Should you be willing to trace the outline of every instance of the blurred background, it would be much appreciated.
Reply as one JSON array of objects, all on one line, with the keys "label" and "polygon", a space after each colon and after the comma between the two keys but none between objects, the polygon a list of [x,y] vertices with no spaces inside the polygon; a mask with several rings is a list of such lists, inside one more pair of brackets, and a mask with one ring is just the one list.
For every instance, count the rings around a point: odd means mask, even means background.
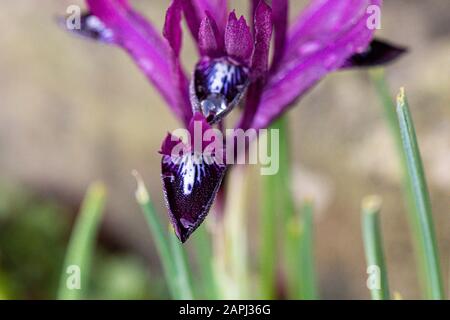
[{"label": "blurred background", "polygon": [[[54,298],[70,230],[87,186],[94,180],[103,180],[108,188],[107,210],[100,232],[96,257],[93,264],[92,298],[164,298],[168,296],[150,234],[134,197],[135,182],[130,172],[135,168],[142,173],[161,216],[166,219],[160,179],[160,156],[156,153],[166,132],[179,127],[166,105],[123,51],[71,36],[58,28],[54,17],[65,13],[67,6],[84,2],[72,0],[2,1],[0,13],[0,168],[0,298]],[[331,75],[304,98],[289,114],[292,129],[295,191],[298,199],[313,197],[316,203],[315,228],[315,251],[321,299],[369,299],[366,283],[366,271],[360,225],[360,202],[367,194],[379,194],[383,197],[382,225],[391,290],[400,292],[404,298],[419,298],[419,291],[395,152],[374,87],[366,71],[347,71]],[[446,0],[385,0],[379,36],[411,48],[408,55],[387,69],[388,77],[393,95],[401,85],[407,89],[429,184],[445,280],[449,279],[450,224],[450,2]],[[161,30],[168,0],[138,0],[132,2]],[[185,32],[183,56],[186,68],[190,70],[195,62],[195,52],[189,35]],[[247,14],[246,1],[231,1],[238,13]],[[253,247],[258,245],[258,228],[250,228],[249,237]],[[292,19],[307,1],[292,1]],[[251,197],[251,202],[258,202],[256,192]],[[257,217],[256,207],[248,214]]]}]

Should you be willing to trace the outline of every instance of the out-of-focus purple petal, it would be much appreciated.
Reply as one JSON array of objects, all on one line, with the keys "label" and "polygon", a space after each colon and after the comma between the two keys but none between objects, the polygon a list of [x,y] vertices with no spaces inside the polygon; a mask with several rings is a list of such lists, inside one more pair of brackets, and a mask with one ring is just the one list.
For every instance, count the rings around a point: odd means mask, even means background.
[{"label": "out-of-focus purple petal", "polygon": [[[299,16],[289,31],[289,41],[287,50],[292,53],[306,44],[316,44],[320,46],[324,46],[329,42],[342,37],[343,34],[351,31],[364,15],[369,18],[367,11],[371,5],[381,6],[381,0],[342,0],[338,1],[330,0],[312,0],[306,9]],[[368,29],[366,23],[368,19],[364,22],[364,26]]]},{"label": "out-of-focus purple petal", "polygon": [[227,19],[227,0],[183,0],[183,5],[184,13],[186,18],[187,24],[191,32],[194,39],[197,40],[201,22],[207,14],[205,13],[208,12],[210,16],[216,23],[221,34],[224,32]]},{"label": "out-of-focus purple petal", "polygon": [[183,10],[187,25],[195,41],[198,41],[198,35],[201,22],[203,18],[203,14],[201,14],[198,10],[196,6],[193,2],[195,0],[182,0]]},{"label": "out-of-focus purple petal", "polygon": [[348,59],[343,67],[343,68],[358,67],[369,67],[387,64],[395,60],[407,52],[407,48],[392,44],[378,39],[374,39],[370,44],[368,48],[363,53],[359,53],[355,54]]},{"label": "out-of-focus purple petal", "polygon": [[[251,0],[250,7],[250,17],[253,18],[254,18],[256,11],[256,10],[258,6],[261,1],[266,1],[264,0]],[[254,22],[252,18],[252,23]],[[252,25],[253,27],[255,26],[253,25]]]},{"label": "out-of-focus purple petal", "polygon": [[274,53],[273,64],[272,66],[275,71],[284,54],[286,40],[288,27],[288,22],[289,4],[288,0],[272,0],[272,11],[273,19],[275,34]]},{"label": "out-of-focus purple petal", "polygon": [[279,67],[271,77],[265,88],[258,110],[252,123],[252,127],[259,128],[265,128],[284,111],[327,74],[340,68],[346,63],[347,59],[356,53],[361,53],[366,49],[372,39],[375,30],[369,28],[367,22],[370,16],[367,9],[372,5],[381,6],[381,0],[314,0],[301,16],[290,31],[284,57]]},{"label": "out-of-focus purple petal", "polygon": [[172,1],[166,13],[166,18],[163,31],[163,35],[167,40],[172,49],[172,57],[171,57],[173,68],[175,84],[173,93],[177,98],[178,107],[183,110],[184,120],[186,125],[192,114],[189,99],[189,82],[183,69],[180,60],[180,53],[182,45],[182,29],[181,22],[183,9],[182,0],[172,0]]},{"label": "out-of-focus purple petal", "polygon": [[196,134],[203,136],[204,132],[211,129],[201,114],[197,113],[194,116],[189,126],[189,132],[191,136],[190,146],[186,146],[181,154],[170,149],[178,145],[179,141],[169,134],[163,143],[162,149],[163,153],[162,164],[162,179],[166,203],[171,221],[174,227],[176,233],[181,242],[185,242],[193,231],[202,223],[208,213],[216,195],[226,170],[225,162],[217,161],[214,154],[204,152],[205,141],[196,141],[201,146],[201,150],[195,147],[196,143],[194,136],[198,126],[200,132]]},{"label": "out-of-focus purple petal", "polygon": [[227,17],[228,11],[227,4],[227,0],[193,0],[197,8],[200,13],[200,17],[203,18],[205,14],[205,12],[209,12],[214,20],[215,20],[220,31],[222,32],[225,30],[225,26],[227,22]]},{"label": "out-of-focus purple petal", "polygon": [[182,31],[181,27],[182,9],[182,5],[181,0],[173,0],[166,12],[166,17],[163,32],[164,37],[167,39],[174,52],[176,56],[179,56],[182,44]]},{"label": "out-of-focus purple petal", "polygon": [[246,128],[250,125],[260,101],[262,91],[265,85],[268,68],[270,45],[273,27],[272,16],[272,9],[263,1],[260,2],[255,12],[254,20],[255,36],[255,47],[252,59],[252,72],[253,82],[250,86],[247,93],[247,103],[242,117],[238,127],[242,128]]},{"label": "out-of-focus purple petal", "polygon": [[112,32],[115,44],[119,45],[127,51],[142,71],[158,90],[176,115],[186,123],[191,116],[189,108],[183,106],[179,99],[178,95],[173,92],[177,90],[174,86],[174,82],[178,82],[173,60],[171,50],[167,43],[159,34],[149,22],[138,13],[132,9],[126,0],[86,0],[91,14],[96,17],[106,28]]},{"label": "out-of-focus purple petal", "polygon": [[202,56],[207,56],[212,58],[216,58],[223,54],[223,42],[222,38],[219,33],[217,26],[214,20],[207,14],[200,24],[200,28],[198,38],[200,52]]},{"label": "out-of-focus purple petal", "polygon": [[252,54],[253,50],[253,38],[249,27],[246,22],[245,18],[242,15],[239,20],[238,20],[234,11],[229,15],[229,19],[225,31],[225,38],[224,38],[227,55],[237,60],[241,63],[248,64]]}]

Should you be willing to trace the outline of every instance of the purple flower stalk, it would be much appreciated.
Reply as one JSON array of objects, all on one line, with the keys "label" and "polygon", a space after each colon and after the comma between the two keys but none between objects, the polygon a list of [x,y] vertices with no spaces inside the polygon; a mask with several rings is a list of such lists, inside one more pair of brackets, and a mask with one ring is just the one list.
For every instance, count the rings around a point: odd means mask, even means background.
[{"label": "purple flower stalk", "polygon": [[[142,71],[161,94],[172,111],[192,135],[196,122],[201,124],[202,133],[217,125],[222,129],[224,120],[231,111],[238,106],[242,106],[241,116],[234,128],[239,129],[265,129],[330,72],[350,67],[373,66],[390,62],[406,50],[372,38],[375,30],[368,25],[371,18],[370,7],[381,6],[383,0],[313,0],[292,24],[288,26],[288,0],[251,0],[251,27],[243,16],[237,17],[235,11],[228,12],[226,0],[173,0],[168,8],[162,37],[148,21],[132,8],[126,0],[87,0],[89,11],[82,16],[80,29],[74,32],[105,43],[118,45],[127,51]],[[206,144],[202,143],[196,149],[169,134],[162,143],[162,180],[168,213],[178,237],[183,243],[204,220],[216,196],[227,168],[226,163],[216,161],[217,151],[205,155]],[[200,57],[191,77],[187,75],[180,60],[182,44],[182,29],[181,24],[183,15],[196,43]],[[274,39],[273,57],[269,54],[272,35]],[[174,154],[173,149],[181,145],[180,152]]]}]

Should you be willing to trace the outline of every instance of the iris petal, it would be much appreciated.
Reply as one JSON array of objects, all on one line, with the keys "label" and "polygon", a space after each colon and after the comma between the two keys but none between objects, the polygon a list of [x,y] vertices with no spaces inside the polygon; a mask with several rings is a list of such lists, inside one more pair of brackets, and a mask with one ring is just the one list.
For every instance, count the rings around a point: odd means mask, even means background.
[{"label": "iris petal", "polygon": [[215,58],[224,55],[223,46],[223,36],[220,35],[218,28],[214,20],[207,14],[200,24],[200,28],[198,38],[200,53],[202,56],[206,56],[211,58]]},{"label": "iris petal", "polygon": [[247,68],[226,58],[218,59],[204,59],[197,64],[191,84],[191,101],[194,112],[198,111],[202,113],[210,124],[218,122],[230,112],[241,100],[249,84],[249,72]]},{"label": "iris petal", "polygon": [[270,45],[272,34],[273,25],[272,12],[271,8],[263,1],[260,1],[258,6],[256,9],[254,18],[255,40],[255,48],[252,60],[252,73],[253,81],[249,87],[246,100],[246,105],[238,127],[246,130],[251,123],[260,101],[262,92],[267,79],[267,73],[268,69]]},{"label": "iris petal", "polygon": [[169,211],[169,215],[177,235],[181,242],[185,242],[195,229],[203,222],[209,211],[217,193],[226,170],[226,166],[214,163],[208,164],[209,160],[199,154],[193,153],[189,153],[179,157],[163,156],[162,165],[162,179],[166,203]]},{"label": "iris petal", "polygon": [[227,55],[235,59],[241,63],[248,65],[253,51],[254,44],[252,35],[249,27],[244,17],[242,15],[238,20],[234,11],[229,15],[229,19],[226,27],[224,40],[226,49]]},{"label": "iris petal", "polygon": [[289,0],[272,0],[273,22],[274,24],[275,34],[274,55],[272,68],[275,69],[283,57],[285,49],[286,38],[288,26],[288,22]]},{"label": "iris petal", "polygon": [[214,20],[218,27],[219,32],[222,34],[224,32],[227,19],[227,0],[183,0],[183,5],[184,13],[186,18],[187,24],[195,40],[198,40],[198,35],[200,27],[201,22],[205,17],[208,11],[209,16]]},{"label": "iris petal", "polygon": [[188,84],[186,80],[185,87],[186,98],[180,99],[180,95],[174,93],[174,82],[179,83],[179,76],[177,73],[177,66],[176,62],[173,58],[172,50],[165,39],[164,40],[150,23],[130,6],[126,0],[87,0],[88,7],[90,13],[83,16],[82,21],[82,29],[76,33],[101,41],[115,44],[126,50],[141,70],[161,94],[173,111],[184,123],[188,123],[191,116],[191,109],[188,102]]},{"label": "iris petal", "polygon": [[290,30],[284,56],[279,66],[271,77],[266,86],[251,126],[256,129],[265,128],[274,120],[297,101],[302,95],[310,89],[329,73],[342,67],[353,54],[363,51],[369,44],[372,39],[375,30],[367,26],[370,16],[368,9],[371,5],[381,6],[381,0],[313,0]]},{"label": "iris petal", "polygon": [[196,126],[200,127],[199,134],[203,136],[207,129],[211,129],[201,114],[196,112],[188,128],[191,136],[190,145],[184,145],[180,139],[169,134],[164,141],[161,148],[162,157],[162,180],[166,204],[172,224],[180,241],[185,242],[193,231],[201,224],[207,215],[213,203],[227,168],[224,159],[219,158],[225,153],[221,144],[219,150],[208,150],[209,146],[202,140],[198,149],[196,145]]}]

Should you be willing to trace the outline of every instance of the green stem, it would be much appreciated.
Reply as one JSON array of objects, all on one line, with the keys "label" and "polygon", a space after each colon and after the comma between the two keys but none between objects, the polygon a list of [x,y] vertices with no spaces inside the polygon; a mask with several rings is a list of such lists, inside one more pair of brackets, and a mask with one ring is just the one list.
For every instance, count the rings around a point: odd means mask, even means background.
[{"label": "green stem", "polygon": [[299,295],[300,299],[309,300],[313,300],[318,298],[314,258],[314,242],[313,203],[309,200],[305,200],[300,211],[301,215],[300,228],[300,237],[299,241],[300,245],[300,261],[299,284]]},{"label": "green stem", "polygon": [[313,300],[318,298],[317,290],[315,268],[314,260],[313,231],[314,228],[313,223],[313,202],[308,200],[303,203],[301,210],[301,219],[299,243],[299,255],[300,259],[299,268],[299,299]]},{"label": "green stem", "polygon": [[262,213],[261,218],[260,262],[261,290],[261,295],[263,299],[274,299],[276,296],[276,267],[277,263],[276,248],[276,240],[277,218],[276,214],[279,201],[278,196],[279,194],[277,188],[278,177],[275,175],[261,176],[262,184],[262,204],[261,209]]},{"label": "green stem", "polygon": [[88,189],[70,239],[59,284],[58,299],[87,299],[88,282],[89,278],[91,261],[94,254],[95,240],[98,228],[100,223],[105,201],[105,187],[100,183],[94,183]]},{"label": "green stem", "polygon": [[184,247],[176,236],[171,226],[170,228],[169,234],[172,250],[174,263],[176,272],[175,273],[175,279],[179,294],[178,298],[182,300],[193,300],[193,295],[191,285],[190,276],[187,259]]},{"label": "green stem", "polygon": [[[295,213],[297,212],[292,190],[292,178],[290,144],[290,136],[288,118],[284,116],[276,121],[271,127],[272,130],[278,130],[279,136],[279,172],[274,176],[264,177],[263,186],[264,190],[263,199],[263,237],[265,240],[262,267],[264,283],[263,284],[264,291],[263,291],[265,298],[273,298],[275,294],[276,268],[276,242],[277,220],[281,226],[282,249],[283,257],[284,279],[287,286],[287,292],[289,297],[295,299],[316,296],[315,282],[314,278],[308,278],[306,286],[300,285],[303,282],[302,273],[305,269],[307,274],[312,274],[314,270],[307,270],[302,265],[302,259],[310,253],[309,250],[311,243],[307,241],[310,234],[306,234],[306,243],[303,243],[302,235],[299,230],[299,216]],[[307,288],[305,293],[302,288]]]},{"label": "green stem", "polygon": [[218,299],[218,295],[216,279],[214,275],[213,260],[211,238],[208,233],[206,226],[200,226],[193,236],[193,238],[195,245],[200,273],[202,277],[204,294],[207,299]]},{"label": "green stem", "polygon": [[299,221],[292,190],[292,168],[290,148],[290,130],[287,116],[283,116],[274,124],[274,128],[279,130],[279,173],[277,174],[276,187],[278,198],[277,196],[279,210],[282,218],[282,228],[285,280],[287,284],[288,294],[291,298],[299,298],[298,294],[300,289],[299,285],[301,281],[299,271],[300,267],[299,263],[301,258],[299,250],[300,236],[298,225]]},{"label": "green stem", "polygon": [[374,196],[364,198],[362,206],[362,227],[364,244],[367,267],[367,271],[369,275],[368,284],[371,294],[373,300],[389,300],[390,296],[388,283],[387,270],[383,251],[382,238],[380,229],[379,214],[381,207],[381,198]]},{"label": "green stem", "polygon": [[430,199],[426,182],[425,175],[413,123],[405,93],[403,87],[397,98],[397,113],[401,134],[404,154],[406,159],[406,167],[408,174],[409,189],[413,196],[414,204],[413,218],[416,226],[416,231],[414,235],[419,246],[419,258],[422,266],[426,297],[430,299],[444,299],[444,293],[440,265],[432,215]]}]

